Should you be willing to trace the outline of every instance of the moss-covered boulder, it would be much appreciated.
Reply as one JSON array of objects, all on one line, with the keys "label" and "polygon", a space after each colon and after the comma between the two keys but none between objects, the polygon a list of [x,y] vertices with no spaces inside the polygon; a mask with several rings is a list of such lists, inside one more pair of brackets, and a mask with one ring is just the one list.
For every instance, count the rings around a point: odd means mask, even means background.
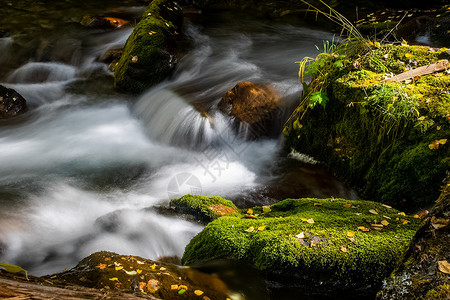
[{"label": "moss-covered boulder", "polygon": [[237,207],[231,201],[224,199],[220,197],[208,197],[196,195],[186,195],[182,197],[177,199],[172,199],[169,204],[170,208],[178,214],[186,214],[194,216],[196,220],[207,223],[216,219],[220,217],[238,212]]},{"label": "moss-covered boulder", "polygon": [[46,280],[58,284],[62,282],[75,284],[86,287],[104,290],[120,290],[134,293],[146,298],[146,295],[153,299],[176,299],[179,297],[185,299],[200,299],[205,296],[211,299],[226,299],[230,293],[225,283],[216,276],[204,273],[194,269],[181,267],[172,264],[149,260],[137,256],[121,255],[110,252],[103,251],[92,254],[79,262],[77,266],[71,270],[45,277]]},{"label": "moss-covered boulder", "polygon": [[0,119],[8,119],[14,117],[23,113],[27,111],[27,107],[26,100],[17,92],[13,89],[10,89],[0,85]]},{"label": "moss-covered boulder", "polygon": [[450,184],[449,180],[442,192],[436,204],[430,212],[426,222],[417,233],[412,242],[402,264],[398,267],[384,284],[383,289],[377,294],[377,299],[426,299],[428,300],[449,299],[450,295]]},{"label": "moss-covered boulder", "polygon": [[388,276],[401,259],[422,220],[404,214],[390,207],[368,201],[351,201],[340,199],[287,199],[270,206],[256,207],[243,213],[222,217],[208,224],[203,231],[193,238],[186,248],[181,262],[188,265],[218,259],[233,259],[251,264],[264,273],[268,280],[278,282],[288,286],[297,286],[303,293],[316,294],[329,294],[346,291],[367,293],[368,289],[374,293],[384,277]]},{"label": "moss-covered boulder", "polygon": [[401,45],[383,45],[366,42],[366,43],[345,43],[334,51],[319,55],[309,68],[312,79],[307,87],[299,105],[284,130],[287,146],[309,155],[322,162],[340,178],[359,191],[364,198],[383,202],[410,211],[432,205],[439,195],[440,186],[450,165],[450,148],[447,142],[450,136],[450,75],[445,70],[436,73],[413,77],[401,82],[387,82],[385,79],[408,70],[432,64],[448,57],[447,49],[436,50],[429,47]]},{"label": "moss-covered boulder", "polygon": [[138,93],[164,80],[171,74],[175,67],[177,61],[176,54],[178,50],[178,39],[181,34],[181,27],[183,20],[182,8],[175,1],[161,0],[153,0],[144,13],[142,19],[136,26],[127,41],[122,55],[115,68],[115,87],[123,91],[134,93]]}]

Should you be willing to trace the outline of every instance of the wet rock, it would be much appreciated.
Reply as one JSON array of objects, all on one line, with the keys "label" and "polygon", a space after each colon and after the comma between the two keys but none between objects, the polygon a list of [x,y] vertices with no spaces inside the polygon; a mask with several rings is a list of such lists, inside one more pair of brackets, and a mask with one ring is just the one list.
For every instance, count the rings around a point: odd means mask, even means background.
[{"label": "wet rock", "polygon": [[133,93],[139,93],[152,86],[164,80],[171,75],[177,62],[177,55],[179,52],[179,38],[181,35],[181,25],[183,21],[182,9],[177,2],[165,0],[156,0],[151,2],[144,14],[142,19],[136,26],[127,41],[122,55],[115,69],[115,87],[121,91]]},{"label": "wet rock", "polygon": [[262,271],[268,281],[287,287],[296,287],[299,292],[311,295],[334,295],[347,292],[369,299],[379,288],[383,279],[390,274],[402,257],[422,220],[406,215],[400,217],[397,210],[371,201],[353,201],[341,199],[306,199],[287,199],[270,206],[254,207],[241,213],[221,217],[208,224],[203,231],[193,238],[186,248],[182,260],[183,264],[203,263],[218,259],[229,259],[250,264]]},{"label": "wet rock", "polygon": [[118,63],[123,52],[123,48],[116,48],[114,49],[110,49],[108,50],[101,56],[100,61],[104,63],[109,65],[109,67],[110,71],[114,72]]},{"label": "wet rock", "polygon": [[0,86],[0,119],[6,119],[11,118],[26,112],[27,108],[26,100],[18,93],[15,90],[7,88],[1,85]]},{"label": "wet rock", "polygon": [[80,24],[87,27],[91,28],[100,29],[111,29],[120,28],[124,26],[130,25],[129,21],[118,18],[109,17],[93,16],[86,16],[81,20]]},{"label": "wet rock", "polygon": [[447,182],[436,204],[431,210],[425,223],[415,236],[411,243],[402,263],[385,282],[383,288],[378,292],[377,299],[381,300],[394,299],[427,299],[432,300],[443,299],[449,299],[450,291],[450,287],[449,283],[450,277],[450,269],[444,269],[441,265],[450,264],[450,181]]},{"label": "wet rock", "polygon": [[182,268],[173,264],[145,259],[137,256],[121,255],[111,252],[102,251],[93,254],[80,261],[77,266],[68,271],[44,277],[44,279],[57,284],[61,282],[75,284],[80,286],[109,291],[110,290],[117,290],[132,294],[138,294],[144,297],[148,296],[152,299],[174,299],[181,296],[185,299],[201,299],[201,297],[206,297],[210,299],[226,299],[229,295],[230,291],[225,283],[217,277],[191,268]]}]

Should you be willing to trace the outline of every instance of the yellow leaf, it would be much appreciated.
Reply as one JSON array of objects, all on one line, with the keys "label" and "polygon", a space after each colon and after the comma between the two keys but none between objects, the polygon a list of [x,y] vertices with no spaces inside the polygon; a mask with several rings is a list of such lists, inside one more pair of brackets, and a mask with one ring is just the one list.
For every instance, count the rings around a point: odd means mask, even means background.
[{"label": "yellow leaf", "polygon": [[351,204],[344,204],[345,209],[346,208],[350,208],[351,206]]},{"label": "yellow leaf", "polygon": [[136,269],[136,272],[139,274],[143,273],[142,272],[142,270],[138,269]]},{"label": "yellow leaf", "polygon": [[399,212],[398,215],[405,216],[407,215],[403,212]]},{"label": "yellow leaf", "polygon": [[160,271],[163,271],[168,270],[164,267],[162,267],[161,266]]},{"label": "yellow leaf", "polygon": [[314,206],[322,206],[324,204],[320,203],[314,203]]},{"label": "yellow leaf", "polygon": [[106,268],[108,266],[105,264],[98,264],[100,265],[96,266],[97,268],[101,269],[101,270]]},{"label": "yellow leaf", "polygon": [[260,226],[259,228],[258,226],[258,231],[262,231],[265,230],[266,226]]},{"label": "yellow leaf", "polygon": [[116,266],[115,269],[117,271],[123,269],[123,266]]},{"label": "yellow leaf", "polygon": [[252,215],[253,214],[253,210],[252,209],[248,209],[247,212],[247,214]]},{"label": "yellow leaf", "polygon": [[302,221],[305,222],[308,220],[305,218],[301,218]]},{"label": "yellow leaf", "polygon": [[271,211],[271,210],[270,206],[262,206],[263,212],[263,213],[267,213]]},{"label": "yellow leaf", "polygon": [[114,278],[109,278],[110,281],[118,281],[118,278],[116,277],[112,277]]},{"label": "yellow leaf", "polygon": [[152,270],[155,270],[156,266],[156,264],[153,264],[151,267]]},{"label": "yellow leaf", "polygon": [[389,222],[385,221],[387,220],[383,220],[382,219],[381,224],[385,226],[389,225]]},{"label": "yellow leaf", "polygon": [[425,116],[422,116],[417,119],[420,121],[421,121],[425,120]]},{"label": "yellow leaf", "polygon": [[317,246],[317,242],[316,242],[312,240],[311,241],[311,247]]},{"label": "yellow leaf", "polygon": [[390,217],[383,215],[383,217],[387,219],[392,219]]},{"label": "yellow leaf", "polygon": [[188,287],[185,285],[179,285],[178,287],[179,291],[181,289],[188,290]]},{"label": "yellow leaf", "polygon": [[406,53],[405,56],[405,57],[409,59],[413,57],[414,55],[410,53]]},{"label": "yellow leaf", "polygon": [[122,264],[115,261],[114,264],[116,267],[123,265]]},{"label": "yellow leaf", "polygon": [[420,216],[416,214],[412,217],[417,219],[420,218]]},{"label": "yellow leaf", "polygon": [[311,218],[306,221],[308,224],[314,224],[314,222],[313,218]]},{"label": "yellow leaf", "polygon": [[441,139],[437,141],[440,142],[438,143],[442,145],[446,144],[447,140],[448,139]]},{"label": "yellow leaf", "polygon": [[401,42],[402,47],[403,46],[408,46],[408,45],[407,41],[403,40]]},{"label": "yellow leaf", "polygon": [[403,225],[405,225],[411,222],[409,220],[401,219],[399,220],[401,221]]},{"label": "yellow leaf", "polygon": [[446,274],[450,274],[450,263],[446,260],[444,261],[438,261],[438,269],[442,272]]},{"label": "yellow leaf", "polygon": [[373,214],[378,215],[378,212],[376,210],[372,209],[370,209],[369,212]]},{"label": "yellow leaf", "polygon": [[364,232],[366,232],[370,231],[370,229],[363,226],[359,226],[361,227],[357,227],[358,229]]},{"label": "yellow leaf", "polygon": [[0,263],[0,267],[2,267],[8,272],[13,273],[17,273],[22,271],[25,272],[26,278],[28,281],[28,275],[26,270],[19,266],[6,263]]},{"label": "yellow leaf", "polygon": [[136,262],[139,264],[144,264],[144,262],[137,260]]},{"label": "yellow leaf", "polygon": [[348,231],[347,236],[349,237],[353,237],[355,234],[355,232],[353,231]]},{"label": "yellow leaf", "polygon": [[441,130],[441,126],[437,126],[436,128],[438,131]]},{"label": "yellow leaf", "polygon": [[388,205],[384,204],[381,205],[386,208],[392,209],[392,207]]},{"label": "yellow leaf", "polygon": [[438,140],[433,141],[431,144],[428,145],[429,149],[434,150],[438,149],[439,148],[439,144],[440,144]]},{"label": "yellow leaf", "polygon": [[349,251],[345,248],[347,247],[341,246],[340,249],[341,251],[346,253],[347,252]]},{"label": "yellow leaf", "polygon": [[194,293],[195,295],[200,296],[204,293],[203,291],[199,290],[195,290]]},{"label": "yellow leaf", "polygon": [[249,232],[249,233],[254,231],[254,227],[250,226],[252,227],[247,228],[249,229],[244,230],[245,232]]},{"label": "yellow leaf", "polygon": [[123,272],[124,271],[129,275],[136,275],[137,273],[137,272],[133,270],[134,271],[126,271],[124,268]]},{"label": "yellow leaf", "polygon": [[372,227],[377,228],[383,228],[383,225],[381,224],[371,224]]},{"label": "yellow leaf", "polygon": [[171,290],[178,290],[178,285],[171,285]]}]

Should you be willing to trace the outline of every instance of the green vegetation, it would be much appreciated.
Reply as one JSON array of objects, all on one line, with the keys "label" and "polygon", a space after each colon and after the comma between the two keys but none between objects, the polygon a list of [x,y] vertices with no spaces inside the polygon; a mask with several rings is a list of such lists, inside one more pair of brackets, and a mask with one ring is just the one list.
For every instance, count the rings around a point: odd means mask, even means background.
[{"label": "green vegetation", "polygon": [[174,53],[176,49],[177,39],[180,33],[183,16],[180,7],[174,1],[160,0],[154,0],[149,5],[143,15],[143,19],[137,24],[127,41],[122,55],[115,69],[115,85],[119,90],[135,93],[139,93],[152,86],[166,79],[172,72],[175,66],[176,60]]},{"label": "green vegetation", "polygon": [[174,209],[178,212],[185,213],[193,215],[200,220],[204,221],[209,222],[218,218],[222,216],[238,212],[238,208],[230,201],[219,197],[208,197],[196,195],[186,195],[180,198],[171,200],[169,206]]},{"label": "green vegetation", "polygon": [[379,282],[391,272],[403,254],[422,220],[401,214],[396,210],[371,201],[351,201],[340,199],[287,199],[268,207],[255,207],[246,214],[225,216],[209,223],[201,233],[194,237],[186,248],[182,260],[183,264],[188,264],[222,258],[238,260],[252,264],[266,274],[268,278],[283,282],[298,282],[306,285],[311,284],[316,286],[321,282],[331,289],[346,289],[356,285]]}]

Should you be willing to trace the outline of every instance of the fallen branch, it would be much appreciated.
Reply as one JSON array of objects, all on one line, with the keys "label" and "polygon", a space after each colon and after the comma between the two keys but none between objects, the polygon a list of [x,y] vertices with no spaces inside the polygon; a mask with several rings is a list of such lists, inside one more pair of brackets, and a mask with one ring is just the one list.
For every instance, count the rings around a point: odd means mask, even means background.
[{"label": "fallen branch", "polygon": [[384,80],[383,82],[399,82],[414,78],[418,76],[421,76],[441,71],[446,70],[449,63],[449,61],[445,59],[435,63],[424,66],[411,70],[405,72]]}]

